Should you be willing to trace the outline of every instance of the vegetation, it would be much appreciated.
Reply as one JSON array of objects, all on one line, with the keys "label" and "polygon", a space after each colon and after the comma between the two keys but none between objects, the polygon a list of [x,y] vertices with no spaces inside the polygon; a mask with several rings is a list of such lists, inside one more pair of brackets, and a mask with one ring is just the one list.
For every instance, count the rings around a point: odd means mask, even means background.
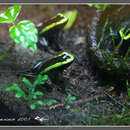
[{"label": "vegetation", "polygon": [[111,68],[115,63],[116,62],[120,63],[116,65],[118,65],[117,67],[119,70],[126,69],[129,65],[128,61],[130,57],[129,56],[130,50],[130,46],[127,51],[126,51],[124,56],[119,56],[119,50],[122,45],[124,40],[128,40],[130,37],[130,33],[128,34],[126,33],[130,30],[128,29],[125,33],[124,30],[126,28],[126,24],[124,27],[119,30],[119,32],[121,39],[119,43],[118,42],[117,46],[115,45],[114,36],[111,28],[110,27],[110,31],[112,34],[112,41],[114,49],[113,50],[112,54],[111,54],[104,50],[102,50],[103,55],[105,58],[108,66],[109,64]]},{"label": "vegetation", "polygon": [[[8,49],[9,50],[1,55],[0,54],[0,59],[4,58],[6,56],[12,51],[15,46],[15,42],[16,43],[20,45],[33,51],[35,51],[37,50],[37,46],[36,44],[38,41],[38,31],[34,23],[29,20],[25,20],[21,21],[17,24],[16,25],[16,20],[21,10],[21,6],[17,5],[15,5],[8,8],[8,9],[3,12],[0,12],[0,23],[5,23],[12,24],[12,25],[9,29],[10,37],[15,41],[11,44],[13,45]],[[64,29],[69,29],[71,28],[73,24],[76,19],[77,15],[77,11],[75,10],[71,11],[69,11],[64,13],[64,15],[60,13],[59,12],[59,16],[62,16],[63,18],[62,20],[55,22],[52,23],[48,26],[42,29],[42,30],[46,30],[52,28],[54,28],[57,24],[61,24],[67,22],[67,24]]]},{"label": "vegetation", "polygon": [[107,4],[88,4],[88,6],[93,7],[100,11],[104,11],[110,6]]},{"label": "vegetation", "polygon": [[[7,52],[0,56],[0,58],[4,58],[14,47],[16,43],[20,45],[33,51],[37,51],[37,46],[36,44],[38,40],[38,32],[35,26],[35,24],[28,20],[25,20],[21,21],[17,24],[16,25],[15,21],[21,10],[21,6],[15,5],[10,7],[6,10],[5,11],[0,13],[0,23],[8,23],[13,25],[9,28],[10,37],[14,40],[14,42]],[[25,78],[27,77],[22,78],[22,82],[27,86],[27,90],[23,90],[17,83],[15,83],[7,88],[6,87],[6,91],[10,92],[11,91],[16,91],[15,96],[17,99],[21,98],[26,102],[28,107],[32,110],[36,109],[37,105],[44,106],[50,106],[58,102],[55,100],[51,100],[45,101],[41,100],[45,93],[41,91],[36,91],[37,87],[41,85],[45,85],[46,81],[48,78],[48,76],[39,74],[32,83],[29,79]],[[113,51],[113,53],[111,54],[105,50],[102,50],[103,58],[104,56],[106,64],[111,69],[118,61],[118,69],[123,69],[129,67],[130,64],[128,62],[130,58],[129,55],[130,51],[130,47],[129,47],[124,56],[119,56],[119,51],[122,45],[124,40],[128,40],[130,38],[130,34],[129,32],[130,28],[126,29],[126,25],[120,29],[119,32],[121,39],[119,43],[115,43],[114,34],[112,28],[110,28],[110,32],[112,37]],[[121,111],[123,112],[118,113],[114,111],[107,117],[104,116],[104,111],[103,111],[101,116],[99,117],[94,116],[90,113],[84,120],[87,126],[88,125],[130,125],[130,110],[128,109],[126,110]],[[65,18],[60,21],[65,22],[62,20],[68,21],[64,28],[66,30],[71,28],[75,21],[77,17],[77,10],[74,10],[66,12],[62,15]],[[65,106],[66,110],[71,108],[71,103],[76,100],[76,97],[71,95],[72,94],[68,94],[65,100]],[[91,50],[96,51],[102,48],[100,48],[103,41],[104,34],[107,26],[108,24],[108,19],[106,19],[106,21],[102,31],[102,35],[97,47],[96,50],[92,47]],[[98,4],[88,4],[90,7],[94,7],[100,11],[105,11],[109,6],[110,5]],[[128,80],[126,80],[126,86],[128,94],[128,100],[130,100],[130,85]],[[55,25],[53,26],[48,26],[42,30],[44,32],[51,27],[53,28],[56,25],[52,23],[51,25]],[[113,86],[108,90],[109,92],[115,89]],[[87,107],[89,103],[87,103],[82,107]],[[93,118],[96,118],[96,122],[94,122]],[[78,113],[81,110],[77,110]]]},{"label": "vegetation", "polygon": [[[108,20],[107,18],[103,28],[101,32],[101,36],[98,43],[96,48],[90,48],[95,54],[98,49],[102,52],[102,56],[104,57],[104,64],[108,71],[110,71],[113,69],[117,69],[118,72],[127,72],[123,70],[128,70],[130,66],[130,46],[128,46],[128,47],[124,53],[125,54],[120,54],[121,48],[125,42],[123,42],[130,39],[130,28],[125,25],[122,27],[120,29],[118,33],[120,37],[120,40],[117,44],[116,39],[114,36],[114,33],[111,26],[109,29],[112,40],[112,50],[111,52],[106,49],[106,51],[101,45],[103,44],[104,36],[108,24]],[[92,119],[93,119],[91,114],[90,116],[92,117],[86,117],[85,120],[86,124],[93,125],[130,125],[130,118],[129,116],[130,112],[129,107],[127,108],[121,112],[114,111],[109,115],[105,116],[104,114],[96,119],[98,122],[93,123]],[[125,81],[126,81],[126,85],[128,96],[126,100],[128,101],[126,103],[130,101],[130,90],[129,77],[122,79],[121,79],[125,85]],[[107,90],[109,91],[109,92],[114,90],[115,87],[113,86]],[[122,86],[124,87],[126,86]],[[119,80],[120,82],[120,79]]]},{"label": "vegetation", "polygon": [[[14,42],[13,42],[11,47],[9,48],[7,52],[3,53],[0,57],[0,59],[4,58],[6,56],[14,49],[16,43],[24,47],[33,51],[37,51],[37,47],[36,43],[38,42],[38,31],[34,23],[28,20],[23,20],[16,24],[16,20],[22,8],[18,5],[13,5],[15,6],[10,6],[9,8],[2,12],[0,12],[0,23],[5,23],[12,24],[12,25],[9,29],[10,36]],[[57,102],[55,101],[57,100],[50,100],[46,102],[44,101],[38,100],[39,96],[43,96],[44,94],[44,93],[40,91],[36,91],[36,88],[40,85],[44,85],[46,80],[48,79],[48,76],[39,74],[36,78],[32,84],[26,77],[22,78],[22,82],[28,86],[28,91],[26,92],[16,83],[15,83],[7,88],[6,87],[6,91],[16,91],[15,97],[18,98],[22,98],[26,101],[28,106],[32,109],[36,109],[36,105],[45,106],[49,106]],[[67,22],[66,27],[65,25],[64,29],[70,29],[75,21],[77,16],[77,10],[73,10],[71,11],[66,12],[63,14],[59,13],[58,15],[62,17],[62,18],[60,21],[54,22],[49,25],[48,26],[43,28],[42,31],[45,30],[50,29],[54,24],[54,28],[57,24],[61,24]],[[66,108],[70,108],[69,103],[74,100],[75,100],[75,98],[74,96],[68,95],[67,99],[66,100]]]},{"label": "vegetation", "polygon": [[8,8],[8,9],[3,12],[0,13],[0,23],[8,23],[14,25],[9,28],[10,36],[15,42],[15,43],[19,44],[24,47],[27,48],[31,49],[32,51],[36,51],[37,47],[36,44],[38,40],[37,36],[38,32],[35,26],[35,24],[28,20],[25,20],[21,21],[17,24],[15,23],[16,19],[18,16],[21,10],[21,6],[15,5]]},{"label": "vegetation", "polygon": [[68,109],[71,107],[70,104],[71,102],[76,100],[76,97],[71,95],[72,94],[68,94],[67,98],[65,100],[65,108]]},{"label": "vegetation", "polygon": [[130,37],[130,33],[128,33],[130,29],[130,28],[126,29],[127,26],[126,25],[119,30],[119,32],[121,39],[119,43],[115,43],[115,39],[114,34],[111,26],[110,29],[109,27],[110,33],[112,37],[113,52],[111,53],[107,51],[106,50],[101,48],[101,44],[103,43],[104,34],[106,30],[106,28],[108,24],[108,19],[106,19],[106,21],[102,30],[101,38],[100,39],[97,45],[96,49],[92,47],[90,48],[94,53],[99,49],[101,49],[102,54],[105,59],[107,69],[110,70],[116,65],[116,68],[120,70],[122,70],[128,68],[129,64],[130,65],[128,61],[129,61],[130,57],[129,56],[130,50],[130,46],[125,53],[125,55],[123,56],[119,56],[119,52],[124,40],[128,40]]},{"label": "vegetation", "polygon": [[118,113],[114,111],[108,116],[106,117],[102,116],[104,117],[101,117],[96,125],[130,125],[130,110],[128,109],[124,110],[122,112]]},{"label": "vegetation", "polygon": [[28,106],[32,109],[35,109],[36,107],[36,105],[45,106],[50,106],[55,103],[56,103],[56,100],[50,100],[46,102],[39,100],[38,101],[38,96],[43,96],[44,94],[44,93],[40,91],[36,91],[36,87],[40,85],[44,85],[46,80],[48,79],[48,76],[46,75],[38,75],[33,83],[31,83],[28,79],[24,77],[22,80],[29,88],[28,87],[28,91],[27,93],[19,87],[19,85],[15,83],[11,86],[7,88],[6,87],[6,91],[10,91],[14,90],[18,92],[16,93],[15,97],[17,98],[21,98],[21,97],[26,101]]},{"label": "vegetation", "polygon": [[126,81],[126,86],[128,94],[128,101],[130,101],[130,85],[127,79]]}]

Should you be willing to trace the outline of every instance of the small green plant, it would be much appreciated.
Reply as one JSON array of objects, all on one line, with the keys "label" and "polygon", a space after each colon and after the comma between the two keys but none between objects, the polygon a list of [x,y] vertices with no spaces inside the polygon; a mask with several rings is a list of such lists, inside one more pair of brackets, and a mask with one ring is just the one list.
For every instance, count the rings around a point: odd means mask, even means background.
[{"label": "small green plant", "polygon": [[128,96],[128,100],[130,100],[130,85],[127,79],[126,84],[126,85]]},{"label": "small green plant", "polygon": [[112,33],[113,48],[114,47],[113,53],[110,57],[112,58],[108,61],[112,61],[109,63],[113,64],[114,61],[119,61],[120,63],[118,67],[120,69],[121,69],[125,68],[129,66],[128,61],[130,57],[129,56],[130,50],[130,46],[125,53],[125,55],[124,56],[120,56],[119,58],[118,54],[119,56],[119,50],[122,45],[124,40],[128,40],[130,37],[130,33],[127,32],[130,30],[130,28],[127,29],[125,33],[124,30],[126,29],[126,25],[120,29],[119,32],[121,39],[117,46],[115,44],[114,37]]},{"label": "small green plant", "polygon": [[[2,12],[0,12],[0,23],[7,23],[12,25],[9,29],[10,37],[15,41],[12,44],[12,45],[6,52],[1,55],[0,54],[0,59],[1,59],[8,55],[14,48],[16,43],[24,47],[25,48],[29,49],[33,51],[35,51],[37,50],[37,46],[36,44],[38,41],[38,31],[34,23],[28,20],[23,20],[16,24],[16,20],[21,10],[21,6],[17,5],[13,5],[15,6],[10,6],[9,8]],[[53,18],[51,20],[52,23],[47,26],[45,26],[39,34],[43,33],[51,29],[55,29],[57,27],[55,26],[66,24],[64,28],[66,31],[66,29],[70,29],[75,21],[77,16],[77,10],[74,10],[66,12],[64,14],[58,13],[57,17],[58,16],[61,17],[59,21],[52,20]],[[56,18],[55,16],[54,19]]]},{"label": "small green plant", "polygon": [[65,107],[66,109],[70,109],[70,104],[71,102],[76,100],[76,97],[71,95],[72,94],[68,94],[67,98],[65,100]]},{"label": "small green plant", "polygon": [[6,87],[6,91],[10,91],[14,90],[17,91],[15,95],[16,98],[21,98],[21,97],[26,101],[28,106],[32,109],[35,109],[36,107],[36,105],[45,106],[50,106],[55,103],[56,103],[56,100],[51,100],[44,102],[40,100],[37,100],[38,96],[43,96],[44,94],[44,93],[40,91],[36,91],[36,87],[39,85],[44,85],[46,80],[48,79],[48,76],[46,75],[38,75],[32,84],[28,79],[24,77],[22,80],[27,86],[28,84],[29,89],[28,87],[28,91],[27,93],[19,87],[19,85],[15,83],[11,86],[7,88]]},{"label": "small green plant", "polygon": [[99,119],[97,124],[95,125],[123,125],[121,126],[128,125],[129,127],[130,123],[130,111],[128,108],[124,110],[122,109],[121,108],[121,112],[118,112],[114,110],[113,109],[112,113],[111,113],[107,116],[103,116],[99,118],[101,119]]},{"label": "small green plant", "polygon": [[107,4],[88,4],[88,6],[93,7],[100,11],[104,11],[110,6]]},{"label": "small green plant", "polygon": [[106,90],[109,92],[112,92],[115,88],[116,87],[112,86]]},{"label": "small green plant", "polygon": [[[111,54],[105,50],[101,49],[103,50],[101,50],[103,55],[105,59],[107,64],[105,64],[110,66],[111,67],[107,69],[110,69],[114,64],[114,63],[118,62],[118,64],[117,68],[119,69],[123,69],[128,67],[129,65],[128,60],[130,59],[129,55],[130,51],[130,47],[129,47],[124,56],[119,56],[119,50],[122,45],[124,40],[128,40],[130,37],[130,33],[128,34],[127,34],[130,29],[129,27],[126,31],[125,33],[124,31],[126,28],[126,24],[124,27],[119,30],[119,33],[121,38],[120,42],[116,45],[114,38],[114,34],[112,29],[110,26],[110,32],[112,36],[113,51],[112,54]],[[100,40],[97,47],[96,50],[94,48],[94,51],[96,51],[98,50],[97,49],[100,49],[101,44],[103,40],[102,40],[104,36],[100,38]],[[106,25],[109,23],[107,21],[104,26],[106,29]],[[104,30],[103,33],[105,32]]]},{"label": "small green plant", "polygon": [[[35,24],[28,20],[26,20],[20,21],[17,25],[15,21],[19,14],[21,10],[21,6],[15,5],[8,8],[8,9],[3,12],[0,12],[0,23],[5,23],[12,24],[12,25],[9,29],[10,36],[15,42],[16,43],[24,47],[25,48],[31,49],[32,51],[36,51],[37,49],[36,42],[37,44],[38,39],[37,34],[38,36],[38,32],[35,26]],[[14,47],[14,43],[13,43],[9,50],[2,55],[1,54],[0,58],[4,58]]]}]

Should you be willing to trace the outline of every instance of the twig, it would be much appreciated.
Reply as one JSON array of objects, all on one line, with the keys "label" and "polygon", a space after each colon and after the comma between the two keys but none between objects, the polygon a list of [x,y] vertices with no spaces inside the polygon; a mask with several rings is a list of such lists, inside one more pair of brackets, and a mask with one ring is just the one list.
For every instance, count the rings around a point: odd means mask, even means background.
[{"label": "twig", "polygon": [[109,94],[104,90],[104,93],[117,104],[123,107],[123,108],[127,108],[126,107],[124,104],[122,104],[114,98],[114,97]]},{"label": "twig", "polygon": [[[86,99],[82,99],[75,101],[71,102],[70,105],[81,104],[81,103],[90,102],[96,100],[96,98],[92,99],[93,98],[84,98]],[[55,109],[55,108],[60,106],[64,106],[66,104],[64,104],[60,103],[62,104],[57,104],[50,107],[49,106],[50,111],[51,109]],[[101,96],[97,98],[104,98],[104,95]]]}]

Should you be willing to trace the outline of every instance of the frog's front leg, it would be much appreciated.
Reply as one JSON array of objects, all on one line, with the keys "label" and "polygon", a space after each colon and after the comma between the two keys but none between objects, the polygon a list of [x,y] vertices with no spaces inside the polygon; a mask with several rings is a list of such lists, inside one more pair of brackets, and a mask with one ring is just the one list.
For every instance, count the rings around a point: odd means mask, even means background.
[{"label": "frog's front leg", "polygon": [[54,52],[52,52],[48,42],[45,38],[44,36],[39,36],[39,40],[37,45],[39,49],[44,50],[46,52],[51,53],[49,54],[54,54]]},{"label": "frog's front leg", "polygon": [[56,84],[57,88],[57,90],[61,92],[61,93],[68,94],[68,90],[67,85],[68,87],[67,82],[68,84],[68,78],[64,77],[62,73],[58,73],[55,79],[54,83]]},{"label": "frog's front leg", "polygon": [[51,54],[54,54],[54,51],[61,51],[61,49],[59,43],[56,41],[59,41],[55,38],[59,36],[55,36],[49,35],[49,38],[46,37],[46,38],[42,35],[39,36],[38,47],[40,49],[42,49],[47,52]]}]

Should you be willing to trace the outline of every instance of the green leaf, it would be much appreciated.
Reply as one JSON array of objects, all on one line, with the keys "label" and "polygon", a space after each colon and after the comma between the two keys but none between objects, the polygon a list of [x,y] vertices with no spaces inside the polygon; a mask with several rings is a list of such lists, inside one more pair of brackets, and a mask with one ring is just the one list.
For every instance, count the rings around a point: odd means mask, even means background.
[{"label": "green leaf", "polygon": [[48,75],[43,75],[42,77],[42,81],[43,79],[44,81],[48,79]]},{"label": "green leaf", "polygon": [[43,92],[39,91],[37,91],[36,90],[35,95],[43,96],[44,95]]},{"label": "green leaf", "polygon": [[112,86],[106,90],[109,92],[110,92],[114,90],[115,88],[116,87]]},{"label": "green leaf", "polygon": [[40,84],[44,85],[42,84],[46,83],[41,79],[43,78],[41,74],[39,74],[35,79],[35,81],[33,83],[34,86],[36,86]]},{"label": "green leaf", "polygon": [[93,7],[99,10],[100,11],[105,11],[106,9],[106,7],[107,9],[109,5],[107,4],[88,4],[88,6]]},{"label": "green leaf", "polygon": [[128,90],[128,97],[130,97],[130,88],[128,88],[127,92]]},{"label": "green leaf", "polygon": [[46,102],[47,107],[48,106],[52,106],[51,105],[56,103],[58,101],[54,100],[50,100]]},{"label": "green leaf", "polygon": [[15,90],[19,90],[19,88],[18,84],[14,83],[13,85],[5,89],[7,91]]},{"label": "green leaf", "polygon": [[71,95],[72,94],[68,94],[67,98],[66,99],[66,103],[70,103],[75,100],[76,100],[76,97]]},{"label": "green leaf", "polygon": [[33,99],[37,99],[37,96],[35,95],[32,96]]},{"label": "green leaf", "polygon": [[35,104],[31,104],[30,107],[32,110],[36,108],[36,105]]},{"label": "green leaf", "polygon": [[36,104],[42,106],[44,105],[44,102],[42,101],[36,101]]},{"label": "green leaf", "polygon": [[32,86],[32,84],[25,76],[22,80],[24,83],[30,86]]},{"label": "green leaf", "polygon": [[33,99],[37,99],[37,96],[43,96],[44,95],[43,92],[37,91],[33,94]]},{"label": "green leaf", "polygon": [[75,98],[77,97],[73,96],[70,98],[72,102],[73,101],[77,99]]},{"label": "green leaf", "polygon": [[70,109],[70,105],[66,105],[65,107],[66,109]]},{"label": "green leaf", "polygon": [[22,95],[22,93],[16,93],[15,97],[18,98],[20,98]]},{"label": "green leaf", "polygon": [[35,84],[41,84],[41,85],[45,84],[45,80],[49,79],[48,78],[48,75],[43,75],[39,74],[36,79],[35,82]]},{"label": "green leaf", "polygon": [[126,85],[128,89],[130,86],[128,80],[126,80]]},{"label": "green leaf", "polygon": [[95,48],[91,47],[90,48],[91,51],[95,51]]},{"label": "green leaf", "polygon": [[42,85],[46,83],[44,81],[40,81],[41,86]]},{"label": "green leaf", "polygon": [[37,49],[37,48],[36,44],[38,40],[37,36],[38,32],[35,26],[36,25],[31,22],[32,21],[25,20],[20,22],[19,21],[18,25],[14,26],[12,26],[9,30],[11,38],[17,43],[24,47],[25,48],[31,49],[32,51],[36,51]]},{"label": "green leaf", "polygon": [[73,11],[68,11],[63,14],[68,18],[68,21],[64,28],[66,30],[70,29],[74,23],[77,17],[78,12],[76,11],[78,10],[71,10]]},{"label": "green leaf", "polygon": [[[15,96],[19,93],[20,95],[21,93],[21,95],[25,100],[27,98],[25,92],[17,85],[19,84],[14,83],[13,85],[5,89],[7,91],[16,90],[17,92],[17,94]],[[19,97],[19,96],[18,95],[18,97]]]},{"label": "green leaf", "polygon": [[21,9],[21,6],[15,5],[8,8],[8,9],[3,12],[0,13],[0,23],[14,23],[14,22],[18,15]]}]

